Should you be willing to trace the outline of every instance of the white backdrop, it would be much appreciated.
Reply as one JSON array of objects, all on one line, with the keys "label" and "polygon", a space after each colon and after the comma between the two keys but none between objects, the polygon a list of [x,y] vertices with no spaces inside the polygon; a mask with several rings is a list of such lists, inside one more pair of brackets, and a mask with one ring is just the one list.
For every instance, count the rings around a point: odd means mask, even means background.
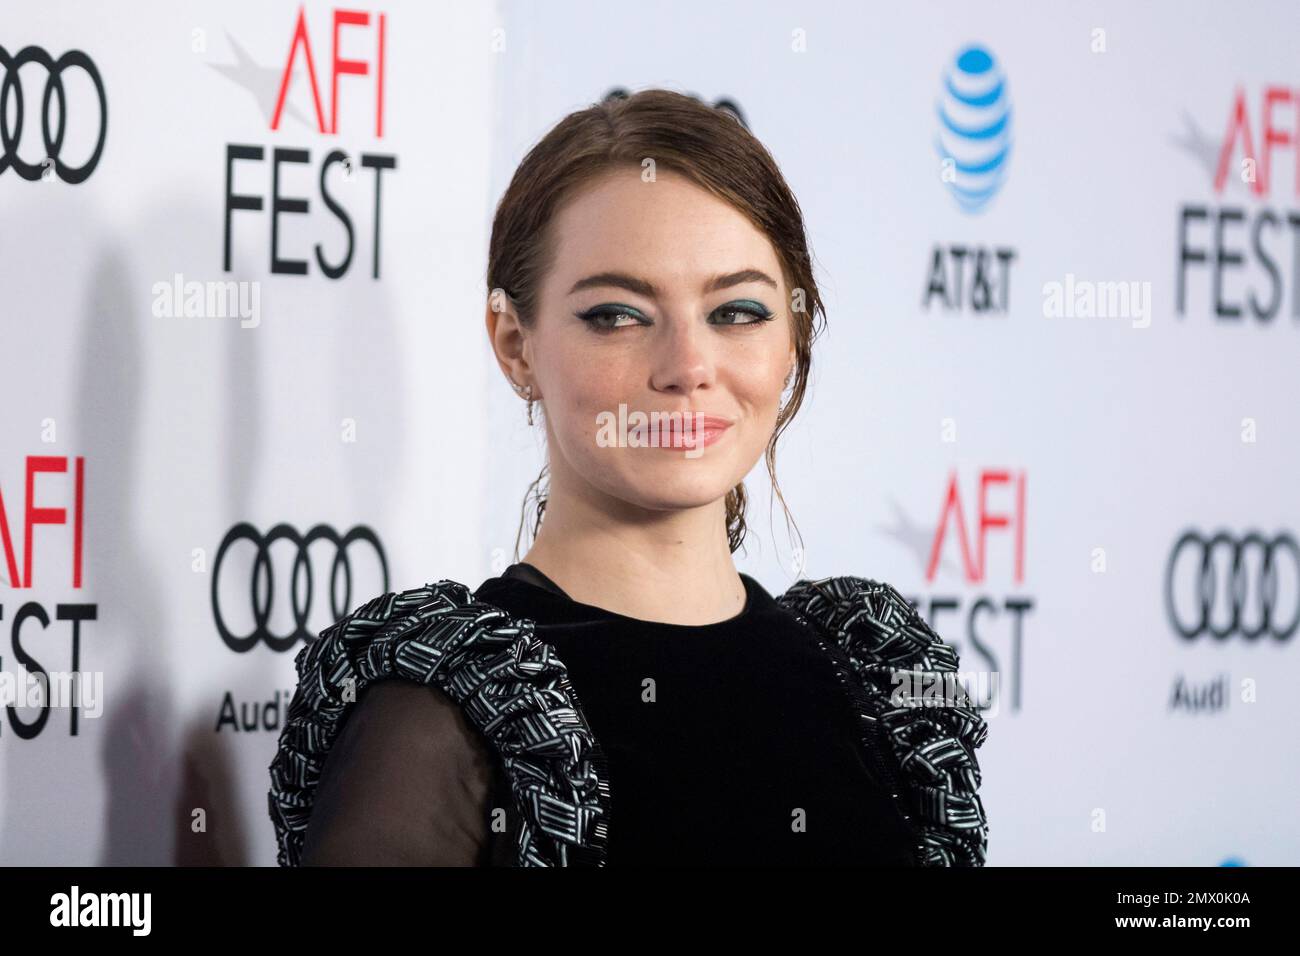
[{"label": "white backdrop", "polygon": [[[751,478],[750,542],[737,563],[777,595],[798,577],[855,574],[895,583],[960,652],[964,668],[998,673],[983,766],[991,865],[1300,863],[1296,686],[1300,439],[1300,85],[1293,48],[1300,7],[1260,2],[1247,18],[1229,4],[783,4],[390,3],[338,11],[323,3],[54,3],[0,7],[0,76],[18,76],[0,104],[10,131],[0,181],[0,675],[80,670],[100,693],[79,708],[6,705],[0,719],[0,863],[274,864],[266,773],[293,685],[295,535],[312,571],[296,585],[304,633],[330,623],[333,558],[342,549],[352,580],[344,611],[378,593],[448,577],[473,586],[511,561],[523,493],[543,462],[541,444],[492,360],[482,323],[487,236],[494,205],[526,150],[563,116],[620,89],[663,86],[734,106],[778,160],[806,214],[830,329],[815,351],[811,396],[778,454],[780,481],[807,548],[794,553],[760,467]],[[67,123],[54,151],[42,141],[42,102],[52,74],[60,78]],[[82,182],[67,182],[94,152],[102,114],[91,71],[101,78],[107,119],[102,153]],[[254,600],[256,539],[267,543],[271,604]],[[225,282],[244,282],[244,311],[206,299]],[[229,211],[230,270],[224,264],[228,194],[262,201]],[[57,140],[60,92],[52,88],[48,122]],[[1250,637],[1266,606],[1276,635]],[[285,64],[293,77],[276,118]]]}]

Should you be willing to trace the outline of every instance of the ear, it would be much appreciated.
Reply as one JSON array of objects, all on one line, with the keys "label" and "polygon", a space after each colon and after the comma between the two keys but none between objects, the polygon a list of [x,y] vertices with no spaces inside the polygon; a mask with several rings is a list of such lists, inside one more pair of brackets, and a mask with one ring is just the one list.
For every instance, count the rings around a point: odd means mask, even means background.
[{"label": "ear", "polygon": [[526,336],[513,301],[503,289],[494,289],[488,297],[485,316],[488,337],[499,365],[503,372],[511,381],[520,386],[532,383],[532,370],[529,360]]}]

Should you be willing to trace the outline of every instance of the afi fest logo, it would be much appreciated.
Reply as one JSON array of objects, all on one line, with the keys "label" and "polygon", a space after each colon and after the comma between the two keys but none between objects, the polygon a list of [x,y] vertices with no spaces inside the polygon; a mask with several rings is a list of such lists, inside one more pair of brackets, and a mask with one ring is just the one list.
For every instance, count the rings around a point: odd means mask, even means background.
[{"label": "afi fest logo", "polygon": [[[1000,579],[1019,587],[1024,582],[1027,472],[987,468],[978,473],[976,486],[965,491],[956,471],[950,473],[926,560],[925,580],[932,585],[941,567],[950,574],[959,567],[966,589],[908,599],[941,638],[958,650],[963,673],[988,674],[989,688],[966,688],[982,709],[996,709],[1003,687],[1010,690],[1012,712],[1020,711],[1022,698],[1022,649],[1028,616],[1035,606],[1033,598],[993,583]],[[904,527],[892,532],[903,541],[924,549],[924,532]],[[996,507],[990,504],[990,495],[996,493],[1003,503]]]},{"label": "afi fest logo", "polygon": [[1274,84],[1254,90],[1239,86],[1233,93],[1221,135],[1211,138],[1185,114],[1184,132],[1172,141],[1198,163],[1218,198],[1212,203],[1188,203],[1179,210],[1175,309],[1180,320],[1189,312],[1213,315],[1220,323],[1241,325],[1248,315],[1254,326],[1269,327],[1284,313],[1295,323],[1300,322],[1300,210],[1279,208],[1275,204],[1300,198],[1300,90]]},{"label": "afi fest logo", "polygon": [[[230,273],[234,232],[245,238],[259,233],[266,238],[270,273],[301,276],[317,271],[335,280],[349,273],[360,242],[369,254],[371,279],[381,277],[382,174],[397,169],[397,156],[339,143],[345,137],[369,136],[376,142],[384,138],[387,16],[383,13],[333,9],[328,20],[315,11],[311,23],[301,6],[291,33],[285,32],[286,49],[278,85],[274,89],[262,80],[271,70],[255,62],[232,37],[229,41],[238,62],[213,67],[256,97],[271,132],[280,133],[282,124],[308,128],[325,139],[324,155],[316,159],[309,147],[278,143],[269,147],[256,143],[231,143],[226,146],[224,207],[223,270]],[[312,245],[292,248],[282,235],[289,216],[310,216],[309,228],[319,239]],[[298,192],[314,181],[319,199]],[[355,222],[355,217],[369,207],[370,222]],[[329,215],[313,214],[313,200],[325,207]],[[319,41],[322,32],[331,38],[327,48]],[[322,60],[317,51],[329,49],[329,56]]]},{"label": "afi fest logo", "polygon": [[[23,461],[23,486],[20,491],[0,480],[0,540],[5,578],[0,584],[0,628],[8,629],[7,641],[0,642],[0,702],[6,719],[0,722],[0,738],[7,730],[20,740],[36,739],[47,726],[52,706],[69,708],[69,736],[79,735],[78,719],[83,706],[91,718],[102,714],[102,672],[80,672],[83,624],[97,620],[97,604],[69,600],[67,589],[78,593],[83,587],[86,458],[78,455],[71,464],[66,456],[27,456]],[[11,529],[21,531],[21,570]],[[41,555],[40,574],[33,573],[38,541]],[[61,534],[39,528],[66,526]],[[55,581],[55,570],[67,572]],[[48,506],[58,500],[64,507]]]}]

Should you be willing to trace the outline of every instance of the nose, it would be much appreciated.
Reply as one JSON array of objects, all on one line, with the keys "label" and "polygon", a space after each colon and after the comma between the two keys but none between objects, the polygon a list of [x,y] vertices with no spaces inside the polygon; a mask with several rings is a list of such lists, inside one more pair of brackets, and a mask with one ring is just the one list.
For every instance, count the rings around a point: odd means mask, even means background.
[{"label": "nose", "polygon": [[710,387],[715,383],[716,369],[707,339],[708,329],[694,321],[671,318],[659,323],[662,333],[653,344],[655,351],[652,362],[651,387],[659,391],[688,395],[698,388]]}]

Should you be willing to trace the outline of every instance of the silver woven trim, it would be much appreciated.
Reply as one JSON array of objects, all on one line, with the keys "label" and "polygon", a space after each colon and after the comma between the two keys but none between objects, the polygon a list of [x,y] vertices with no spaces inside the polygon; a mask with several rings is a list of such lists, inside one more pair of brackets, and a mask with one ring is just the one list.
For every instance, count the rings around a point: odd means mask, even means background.
[{"label": "silver woven trim", "polygon": [[276,831],[279,865],[300,866],[304,837],[325,759],[350,711],[367,686],[384,679],[404,679],[439,688],[455,701],[500,757],[520,816],[515,857],[519,866],[605,865],[609,805],[606,762],[569,686],[566,667],[550,645],[535,639],[532,622],[475,599],[464,585],[444,579],[435,584],[374,598],[326,629],[294,658],[299,680],[270,770],[269,811]]},{"label": "silver woven trim", "polygon": [[896,589],[885,583],[853,576],[798,581],[777,600],[785,608],[815,621],[844,650],[861,683],[870,712],[860,716],[867,726],[878,721],[897,761],[903,792],[920,832],[919,861],[922,866],[983,866],[986,858],[988,823],[978,792],[982,777],[974,751],[985,741],[989,726],[976,708],[964,706],[917,707],[893,704],[894,673],[907,670],[934,679],[957,672],[959,658]]}]

